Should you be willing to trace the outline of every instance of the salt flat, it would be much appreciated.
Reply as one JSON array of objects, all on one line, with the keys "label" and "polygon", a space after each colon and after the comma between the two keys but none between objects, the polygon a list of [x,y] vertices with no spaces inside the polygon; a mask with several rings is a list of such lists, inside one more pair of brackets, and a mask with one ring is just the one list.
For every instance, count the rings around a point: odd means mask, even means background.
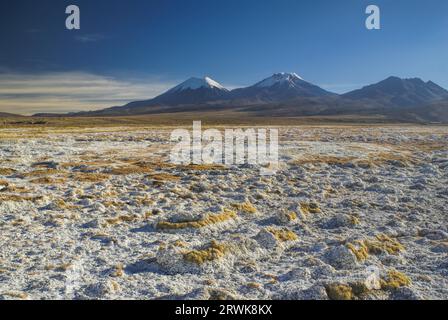
[{"label": "salt flat", "polygon": [[[285,126],[279,128],[280,170],[273,176],[262,176],[256,166],[182,166],[169,164],[170,129],[134,127],[45,129],[15,128],[0,129],[0,299],[340,299],[448,299],[448,128],[441,126]],[[373,271],[377,284],[373,287],[366,286],[366,280]]]}]

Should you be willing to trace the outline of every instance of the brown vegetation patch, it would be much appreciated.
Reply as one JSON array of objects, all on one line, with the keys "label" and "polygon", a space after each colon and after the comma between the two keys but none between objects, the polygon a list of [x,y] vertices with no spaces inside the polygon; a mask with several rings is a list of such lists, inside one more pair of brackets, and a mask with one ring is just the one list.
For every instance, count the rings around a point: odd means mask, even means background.
[{"label": "brown vegetation patch", "polygon": [[9,292],[5,292],[1,294],[7,296],[8,296],[12,298],[24,300],[28,298],[28,294],[24,292],[17,292],[11,291]]},{"label": "brown vegetation patch", "polygon": [[375,236],[375,239],[367,240],[366,239],[365,244],[367,247],[369,252],[373,254],[379,254],[383,252],[386,252],[390,254],[397,254],[402,251],[404,251],[404,246],[395,239],[393,239],[388,236],[384,234],[379,234]]},{"label": "brown vegetation patch", "polygon": [[116,225],[122,223],[128,223],[133,222],[138,220],[140,218],[136,215],[121,215],[113,218],[107,219],[106,218],[106,223],[110,225]]},{"label": "brown vegetation patch", "polygon": [[8,185],[6,185],[2,190],[1,188],[0,192],[19,193],[28,193],[31,191],[25,187],[22,186],[18,186],[10,184]]},{"label": "brown vegetation patch", "polygon": [[390,151],[392,152],[386,152],[372,153],[368,155],[368,158],[359,160],[355,162],[357,165],[362,166],[370,167],[387,165],[388,164],[392,164],[402,166],[407,166],[412,165],[417,163],[416,159],[411,156],[413,155],[400,152],[396,152]]},{"label": "brown vegetation patch", "polygon": [[232,207],[239,211],[241,211],[247,213],[256,213],[257,211],[257,210],[251,202],[247,201],[243,203],[237,203],[231,204]]},{"label": "brown vegetation patch", "polygon": [[83,182],[99,182],[107,180],[110,178],[110,175],[103,173],[89,173],[85,172],[87,173],[76,173],[71,175],[70,178],[76,181]]},{"label": "brown vegetation patch", "polygon": [[59,272],[64,272],[68,270],[73,267],[73,264],[71,263],[61,263],[63,264],[56,265],[50,264],[45,266],[45,270],[49,271],[52,270]]},{"label": "brown vegetation patch", "polygon": [[204,263],[216,260],[222,258],[230,248],[225,244],[221,244],[212,239],[210,246],[208,248],[201,250],[194,250],[186,252],[183,256],[186,261],[200,265]]},{"label": "brown vegetation patch", "polygon": [[175,164],[171,163],[167,160],[168,161],[161,161],[147,160],[149,161],[143,160],[139,160],[133,159],[135,160],[129,160],[127,161],[130,165],[147,168],[151,168],[155,170],[158,169],[166,169],[175,168],[176,166]]},{"label": "brown vegetation patch", "polygon": [[61,174],[65,173],[56,169],[38,169],[30,172],[25,173],[21,173],[20,175],[22,178],[29,177],[35,177],[60,174],[63,173]]},{"label": "brown vegetation patch", "polygon": [[225,209],[219,214],[209,214],[204,218],[199,220],[191,221],[173,222],[165,221],[161,221],[157,223],[156,228],[163,230],[171,230],[191,228],[202,228],[211,225],[227,221],[236,218],[237,216],[236,212],[226,209]]},{"label": "brown vegetation patch", "polygon": [[227,169],[224,165],[216,164],[189,164],[191,165],[184,166],[183,169],[198,171],[202,171],[221,170],[227,170]]},{"label": "brown vegetation patch", "polygon": [[444,150],[448,148],[447,144],[442,142],[432,141],[420,141],[418,142],[411,142],[406,144],[405,147],[407,150],[412,149],[418,151],[427,152],[431,152],[435,151]]},{"label": "brown vegetation patch", "polygon": [[30,201],[34,202],[42,199],[44,197],[40,196],[34,196],[16,195],[11,195],[7,194],[7,195],[2,194],[1,196],[0,194],[0,201],[11,201],[15,202]]},{"label": "brown vegetation patch", "polygon": [[54,178],[52,177],[41,177],[34,179],[30,180],[30,183],[39,184],[47,184],[51,185],[62,184],[66,182],[66,179],[61,177]]},{"label": "brown vegetation patch", "polygon": [[74,209],[79,208],[76,205],[70,204],[66,202],[62,199],[57,199],[53,201],[54,205],[58,207],[60,209]]},{"label": "brown vegetation patch", "polygon": [[124,274],[124,268],[123,264],[117,264],[114,268],[110,276],[113,277],[122,277]]},{"label": "brown vegetation patch", "polygon": [[148,175],[148,178],[152,179],[156,181],[162,182],[167,181],[179,181],[181,178],[178,176],[166,173],[156,173],[154,174]]},{"label": "brown vegetation patch", "polygon": [[313,213],[311,214],[321,213],[321,209],[319,207],[317,203],[311,202],[309,203],[303,202],[300,203],[300,207],[301,211],[305,214],[308,214]]},{"label": "brown vegetation patch", "polygon": [[101,203],[106,207],[109,208],[109,207],[122,208],[127,204],[122,201],[116,200],[106,200]]},{"label": "brown vegetation patch", "polygon": [[266,229],[268,232],[272,233],[277,240],[283,242],[289,241],[293,241],[298,239],[298,236],[292,231],[286,228],[277,229],[277,228],[270,227]]},{"label": "brown vegetation patch", "polygon": [[152,172],[154,170],[151,168],[135,166],[122,166],[111,169],[109,173],[113,175],[123,175],[140,174],[144,174]]},{"label": "brown vegetation patch", "polygon": [[154,204],[154,200],[153,200],[147,195],[139,197],[137,197],[134,201],[140,205],[147,206]]},{"label": "brown vegetation patch", "polygon": [[302,158],[294,160],[292,163],[295,165],[302,165],[311,164],[315,165],[318,164],[339,165],[344,165],[352,162],[357,158],[353,157],[343,157],[328,155],[320,155],[317,154],[313,155],[307,155]]},{"label": "brown vegetation patch", "polygon": [[351,300],[355,297],[354,296],[352,288],[348,285],[344,284],[332,283],[334,284],[330,284],[325,287],[328,297],[332,300]]},{"label": "brown vegetation patch", "polygon": [[404,286],[408,286],[412,283],[411,282],[410,278],[403,273],[400,272],[396,270],[389,270],[389,271],[386,278],[380,280],[381,286],[382,289],[387,290],[391,290],[399,288]]},{"label": "brown vegetation patch", "polygon": [[325,286],[328,297],[332,300],[348,300],[361,299],[367,295],[371,290],[366,285],[363,281],[358,281],[354,282],[350,282],[348,284],[336,283],[329,284]]},{"label": "brown vegetation patch", "polygon": [[368,247],[365,245],[363,241],[359,241],[359,240],[354,243],[356,244],[349,243],[347,244],[347,248],[355,255],[358,261],[363,261],[367,259],[369,255]]},{"label": "brown vegetation patch", "polygon": [[18,172],[14,169],[10,168],[0,168],[0,175],[7,176],[14,174],[16,172]]},{"label": "brown vegetation patch", "polygon": [[350,243],[347,244],[347,248],[353,252],[359,261],[363,261],[367,259],[370,254],[377,254],[386,253],[395,255],[404,250],[404,246],[395,239],[393,239],[388,236],[384,234],[378,234],[374,238],[362,240],[357,240],[354,244]]}]

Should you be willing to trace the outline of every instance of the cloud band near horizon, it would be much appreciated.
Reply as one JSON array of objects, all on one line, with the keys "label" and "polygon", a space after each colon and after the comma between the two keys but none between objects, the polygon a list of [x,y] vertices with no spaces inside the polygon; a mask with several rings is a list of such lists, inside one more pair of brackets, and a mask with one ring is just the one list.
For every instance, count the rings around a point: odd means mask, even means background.
[{"label": "cloud band near horizon", "polygon": [[5,112],[26,115],[31,115],[37,113],[60,113],[95,110],[125,104],[132,101],[149,99],[163,92],[173,86],[174,82],[157,79],[141,79],[124,81],[111,77],[84,72],[55,72],[42,74],[8,73],[0,73],[0,112]]}]

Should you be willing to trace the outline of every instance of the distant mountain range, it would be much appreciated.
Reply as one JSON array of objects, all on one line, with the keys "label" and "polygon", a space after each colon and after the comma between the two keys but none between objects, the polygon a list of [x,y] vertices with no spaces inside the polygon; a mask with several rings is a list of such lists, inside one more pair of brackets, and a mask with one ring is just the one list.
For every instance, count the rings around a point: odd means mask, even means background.
[{"label": "distant mountain range", "polygon": [[23,116],[15,114],[0,112],[0,118],[18,117],[22,117]]},{"label": "distant mountain range", "polygon": [[354,100],[367,99],[385,106],[395,107],[408,108],[441,100],[448,99],[448,91],[439,86],[431,81],[425,82],[419,78],[403,79],[396,77],[390,77],[380,82],[342,95],[342,97]]},{"label": "distant mountain range", "polygon": [[243,112],[258,116],[284,116],[288,117],[330,115],[378,115],[402,121],[435,122],[448,122],[448,91],[434,83],[430,81],[426,82],[418,78],[404,79],[396,77],[390,77],[377,83],[340,95],[325,90],[303,79],[295,73],[277,73],[249,87],[229,90],[214,80],[208,77],[200,78],[191,78],[160,95],[152,99],[132,102],[125,105],[96,111],[76,113],[69,115],[84,116],[115,116],[179,112],[230,111]]}]

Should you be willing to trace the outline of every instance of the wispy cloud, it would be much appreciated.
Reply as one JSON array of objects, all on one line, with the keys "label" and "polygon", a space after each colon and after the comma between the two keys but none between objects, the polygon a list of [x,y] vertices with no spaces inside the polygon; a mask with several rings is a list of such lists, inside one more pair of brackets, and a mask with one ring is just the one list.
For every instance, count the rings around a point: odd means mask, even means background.
[{"label": "wispy cloud", "polygon": [[82,72],[59,72],[57,73],[33,74],[11,73],[0,73],[0,112],[7,112],[25,114],[32,114],[42,112],[72,112],[99,109],[112,106],[122,105],[132,101],[152,98],[173,86],[176,82],[166,81],[156,78],[129,80],[123,80],[105,76]]}]

